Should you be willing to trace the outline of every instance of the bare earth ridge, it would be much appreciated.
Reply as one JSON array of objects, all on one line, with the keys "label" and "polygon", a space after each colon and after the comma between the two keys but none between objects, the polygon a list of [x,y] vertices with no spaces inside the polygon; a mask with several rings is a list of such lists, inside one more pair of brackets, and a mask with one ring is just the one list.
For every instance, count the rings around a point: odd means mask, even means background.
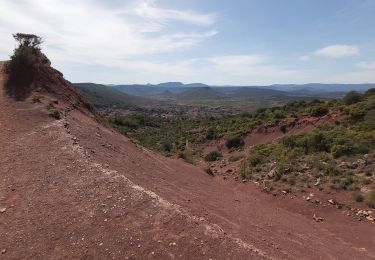
[{"label": "bare earth ridge", "polygon": [[[48,116],[45,106],[50,101],[57,98],[53,95],[44,94],[43,103],[34,103],[29,99],[22,101],[15,101],[7,97],[3,92],[4,75],[2,74],[0,92],[0,235],[0,259],[255,259],[375,259],[375,224],[368,222],[359,222],[347,217],[334,207],[316,207],[290,195],[274,197],[260,191],[254,184],[237,182],[212,177],[195,167],[178,160],[167,158],[134,144],[128,139],[108,127],[88,110],[74,108],[65,100],[58,100],[57,108],[64,113],[62,120],[56,120]],[[324,218],[324,222],[314,222],[313,214]]]}]

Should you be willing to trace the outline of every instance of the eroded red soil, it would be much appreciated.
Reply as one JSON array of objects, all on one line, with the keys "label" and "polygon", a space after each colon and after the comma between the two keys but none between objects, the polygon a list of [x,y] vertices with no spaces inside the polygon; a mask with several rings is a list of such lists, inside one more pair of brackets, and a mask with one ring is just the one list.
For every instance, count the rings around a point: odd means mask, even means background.
[{"label": "eroded red soil", "polygon": [[[0,177],[0,208],[5,210],[0,213],[0,247],[2,259],[212,259],[375,259],[375,224],[368,222],[359,222],[345,216],[333,206],[319,207],[294,198],[289,195],[274,197],[262,192],[252,184],[232,181],[212,177],[195,167],[178,160],[164,157],[134,144],[130,140],[110,129],[78,99],[74,102],[55,94],[45,93],[41,103],[34,103],[29,99],[17,102],[4,96],[1,82],[0,107]],[[49,117],[45,107],[49,101],[59,98],[56,106],[64,115],[60,121]],[[314,214],[325,219],[321,223],[313,220]],[[55,88],[61,87],[57,80]]]}]

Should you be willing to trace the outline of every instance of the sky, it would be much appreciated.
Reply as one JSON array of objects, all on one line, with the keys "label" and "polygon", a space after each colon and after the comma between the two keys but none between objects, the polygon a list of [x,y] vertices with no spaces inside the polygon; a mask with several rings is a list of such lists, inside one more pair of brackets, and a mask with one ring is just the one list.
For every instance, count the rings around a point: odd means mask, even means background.
[{"label": "sky", "polygon": [[319,83],[375,83],[375,0],[238,0],[234,1],[222,0],[105,0],[0,0],[0,60],[7,60],[16,46],[12,34],[18,32],[38,34],[44,38],[43,50],[52,62],[52,65],[64,74],[65,78],[73,82],[91,82],[107,84],[159,83],[173,81],[180,81],[186,83],[198,82],[214,85],[257,85]]}]

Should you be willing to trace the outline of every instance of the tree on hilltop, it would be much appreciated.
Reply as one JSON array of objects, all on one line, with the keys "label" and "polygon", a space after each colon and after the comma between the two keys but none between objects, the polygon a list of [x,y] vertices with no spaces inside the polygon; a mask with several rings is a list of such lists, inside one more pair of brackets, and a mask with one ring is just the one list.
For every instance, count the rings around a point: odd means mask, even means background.
[{"label": "tree on hilltop", "polygon": [[15,33],[17,34],[13,34],[13,38],[18,41],[20,46],[30,47],[33,48],[40,49],[40,45],[41,45],[43,41],[41,37],[33,34]]},{"label": "tree on hilltop", "polygon": [[50,62],[48,58],[41,52],[41,44],[43,43],[43,39],[39,36],[33,34],[17,33],[13,34],[13,38],[18,42],[18,46],[15,48],[14,52],[11,56],[9,61],[6,66],[6,71],[9,76],[7,84],[7,90],[8,94],[12,96],[16,96],[21,99],[25,97],[30,90],[30,86],[33,82],[37,71],[37,67],[41,65],[45,65],[49,66]]},{"label": "tree on hilltop", "polygon": [[41,52],[41,45],[43,41],[41,37],[33,34],[15,33],[17,34],[13,34],[14,39],[18,42],[18,46],[14,51],[13,56],[12,54],[10,64],[10,69],[18,70],[21,69],[29,69],[36,64],[50,64],[50,62],[46,56]]}]

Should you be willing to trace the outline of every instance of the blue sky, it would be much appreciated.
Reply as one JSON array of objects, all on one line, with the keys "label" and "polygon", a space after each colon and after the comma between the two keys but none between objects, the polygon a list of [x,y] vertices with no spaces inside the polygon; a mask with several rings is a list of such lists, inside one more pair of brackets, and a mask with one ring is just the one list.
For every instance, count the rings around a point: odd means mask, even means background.
[{"label": "blue sky", "polygon": [[15,32],[35,33],[45,38],[43,48],[55,67],[63,72],[67,79],[74,82],[92,82],[113,84],[124,83],[157,83],[169,81],[196,82],[218,85],[265,85],[279,83],[307,83],[311,82],[334,83],[356,83],[375,82],[375,1],[371,0],[217,0],[115,0],[108,1],[90,0],[67,0],[63,1],[47,0],[1,0],[0,5],[0,59],[7,59],[15,46],[11,34]]}]

